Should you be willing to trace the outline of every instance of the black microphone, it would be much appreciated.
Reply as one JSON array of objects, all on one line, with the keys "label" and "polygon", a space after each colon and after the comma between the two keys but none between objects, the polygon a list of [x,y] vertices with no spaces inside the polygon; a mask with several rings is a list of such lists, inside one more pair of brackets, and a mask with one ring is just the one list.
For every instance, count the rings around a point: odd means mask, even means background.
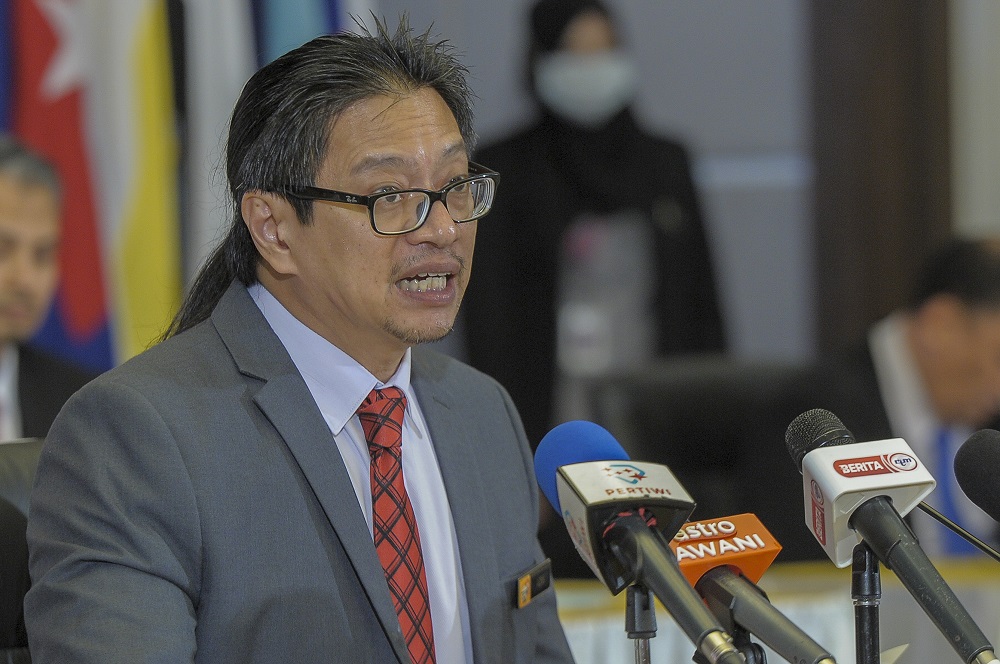
[{"label": "black microphone", "polygon": [[990,429],[984,429],[974,433],[957,451],[954,464],[955,475],[959,485],[969,499],[996,521],[1000,521],[1000,492],[996,491],[997,481],[994,475],[1000,461],[1000,432]]},{"label": "black microphone", "polygon": [[831,534],[835,540],[844,525],[861,538],[884,565],[893,572],[966,663],[985,664],[997,662],[992,646],[928,558],[894,504],[894,497],[898,497],[903,513],[909,512],[926,493],[928,475],[902,439],[858,443],[835,415],[823,409],[815,409],[798,416],[786,431],[786,446],[804,476],[807,511],[807,524],[836,564],[843,566],[839,550],[824,541]]},{"label": "black microphone", "polygon": [[557,426],[542,438],[535,455],[536,478],[545,496],[564,520],[577,550],[598,577],[616,594],[634,582],[652,591],[709,664],[745,664],[745,658],[682,574],[667,539],[675,534],[694,509],[695,503],[666,466],[630,460],[624,450],[611,434],[597,424],[581,421],[571,421]]}]

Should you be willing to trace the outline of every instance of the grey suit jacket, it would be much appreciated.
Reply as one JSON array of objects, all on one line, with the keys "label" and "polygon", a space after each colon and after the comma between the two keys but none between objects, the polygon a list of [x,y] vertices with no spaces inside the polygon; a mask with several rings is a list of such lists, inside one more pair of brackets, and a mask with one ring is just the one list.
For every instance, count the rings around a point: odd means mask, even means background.
[{"label": "grey suit jacket", "polygon": [[[25,601],[26,621],[34,661],[106,664],[148,662],[272,663],[277,662],[407,662],[406,648],[366,522],[332,436],[298,371],[242,286],[233,285],[209,320],[101,376],[73,397],[54,424],[43,449],[32,496],[28,535],[33,585]],[[522,609],[515,608],[515,579],[544,558],[535,536],[538,507],[530,451],[512,401],[496,382],[448,357],[414,349],[412,379],[435,444],[455,524],[465,578],[475,662],[571,662],[551,588]]]}]

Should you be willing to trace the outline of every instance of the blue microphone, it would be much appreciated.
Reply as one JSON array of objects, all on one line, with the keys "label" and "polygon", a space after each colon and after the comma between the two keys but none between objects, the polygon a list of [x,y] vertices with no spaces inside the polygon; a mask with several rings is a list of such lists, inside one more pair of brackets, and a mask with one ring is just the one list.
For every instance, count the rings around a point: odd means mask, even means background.
[{"label": "blue microphone", "polygon": [[592,422],[572,421],[557,426],[544,436],[535,453],[536,479],[546,497],[563,519],[579,553],[598,577],[616,594],[634,582],[651,590],[710,664],[739,664],[746,661],[722,627],[683,575],[668,542],[693,512],[695,503],[666,466],[631,460],[618,442],[606,429]]},{"label": "blue microphone", "polygon": [[629,456],[612,434],[596,423],[578,420],[566,422],[555,427],[544,436],[535,452],[534,463],[536,478],[543,493],[558,514],[562,514],[557,488],[556,477],[560,466],[593,461],[618,460],[629,460]]}]

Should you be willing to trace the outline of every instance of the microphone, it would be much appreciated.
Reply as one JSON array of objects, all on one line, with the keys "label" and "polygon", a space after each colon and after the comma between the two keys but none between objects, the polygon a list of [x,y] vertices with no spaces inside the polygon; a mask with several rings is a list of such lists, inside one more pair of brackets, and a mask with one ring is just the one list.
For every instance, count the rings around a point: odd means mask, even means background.
[{"label": "microphone", "polygon": [[834,414],[822,409],[814,409],[801,414],[790,425],[786,433],[786,447],[803,475],[806,524],[837,566],[845,567],[851,563],[851,557],[844,558],[844,551],[851,549],[852,532],[863,540],[883,564],[893,572],[965,662],[980,664],[997,662],[992,646],[928,558],[901,516],[912,510],[936,483],[901,438],[859,444]]},{"label": "microphone", "polygon": [[710,664],[743,664],[744,658],[732,644],[732,640],[685,579],[666,539],[675,534],[694,510],[695,503],[667,467],[661,465],[629,460],[627,453],[607,430],[593,422],[571,421],[557,426],[544,436],[535,452],[535,471],[538,484],[557,513],[561,515],[577,550],[595,574],[615,594],[635,582],[651,590]]},{"label": "microphone", "polygon": [[803,478],[804,506],[807,526],[827,554],[839,568],[852,564],[854,547],[858,542],[857,535],[864,536],[851,521],[855,509],[873,497],[889,498],[900,515],[906,515],[936,486],[935,481],[925,467],[920,464],[905,441],[899,438],[860,444],[834,413],[821,409],[813,409],[796,417],[786,430],[786,446]]},{"label": "microphone", "polygon": [[994,489],[996,478],[992,476],[1000,459],[1000,432],[990,429],[984,429],[974,433],[957,451],[954,464],[955,475],[959,485],[969,499],[996,521],[1000,521],[1000,497]]},{"label": "microphone", "polygon": [[754,514],[742,514],[686,524],[673,538],[670,545],[676,556],[682,573],[701,596],[726,629],[732,633],[739,627],[755,635],[785,660],[799,664],[836,664],[833,656],[814,641],[769,602],[767,596],[756,584],[781,550],[781,546]]}]

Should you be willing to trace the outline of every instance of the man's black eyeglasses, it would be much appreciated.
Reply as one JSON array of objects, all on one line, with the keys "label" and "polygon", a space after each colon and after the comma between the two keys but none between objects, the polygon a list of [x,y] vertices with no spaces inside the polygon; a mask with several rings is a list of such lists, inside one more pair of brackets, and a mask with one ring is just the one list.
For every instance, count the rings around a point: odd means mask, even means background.
[{"label": "man's black eyeglasses", "polygon": [[377,234],[389,236],[401,235],[418,229],[424,224],[434,203],[441,200],[454,221],[460,223],[476,220],[487,214],[491,208],[499,174],[481,165],[468,162],[469,176],[453,181],[440,190],[411,189],[383,192],[367,196],[308,186],[284,189],[284,193],[300,200],[326,201],[367,206],[372,228]]}]

